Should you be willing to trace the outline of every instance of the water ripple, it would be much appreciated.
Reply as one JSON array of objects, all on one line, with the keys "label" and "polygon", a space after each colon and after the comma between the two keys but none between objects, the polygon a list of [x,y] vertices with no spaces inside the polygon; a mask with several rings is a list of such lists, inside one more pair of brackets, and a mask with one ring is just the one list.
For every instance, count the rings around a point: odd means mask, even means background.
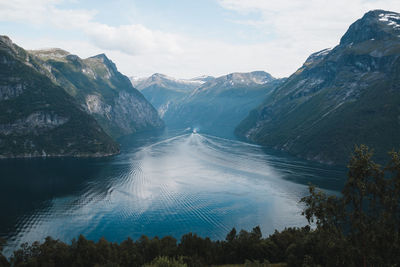
[{"label": "water ripple", "polygon": [[[70,185],[72,190],[60,193],[56,190],[50,198],[37,200],[38,207],[22,213],[12,222],[14,231],[10,232],[0,228],[0,233],[9,240],[5,251],[7,255],[22,243],[42,239],[48,235],[68,241],[82,233],[94,241],[103,236],[112,241],[122,241],[128,237],[137,238],[142,234],[163,236],[170,235],[178,237],[187,232],[194,232],[214,238],[224,238],[232,227],[250,229],[258,224],[262,227],[264,234],[272,233],[275,228],[281,229],[287,226],[305,225],[305,220],[300,216],[301,207],[297,202],[307,191],[305,185],[308,177],[317,180],[337,181],[342,172],[313,165],[294,159],[266,154],[262,147],[237,141],[223,139],[207,135],[189,133],[167,138],[139,147],[135,147],[107,162],[89,160],[82,166],[71,162],[71,167],[76,166],[78,177],[83,167],[93,171],[85,172],[84,181]],[[60,172],[55,175],[59,179],[69,181],[70,177],[64,177],[60,166]],[[36,194],[32,199],[26,198],[25,201],[35,201]]]}]

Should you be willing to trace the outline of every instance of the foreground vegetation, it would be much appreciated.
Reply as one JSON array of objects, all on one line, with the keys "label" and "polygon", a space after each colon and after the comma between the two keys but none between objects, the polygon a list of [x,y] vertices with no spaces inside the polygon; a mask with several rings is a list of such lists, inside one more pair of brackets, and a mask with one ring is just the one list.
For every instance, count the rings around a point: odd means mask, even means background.
[{"label": "foreground vegetation", "polygon": [[303,214],[314,227],[288,228],[280,232],[276,231],[267,238],[262,238],[260,227],[256,227],[250,232],[232,230],[223,241],[213,241],[208,238],[203,238],[191,233],[184,235],[179,242],[174,238],[169,236],[161,238],[156,237],[151,239],[144,236],[135,241],[129,238],[120,244],[101,239],[97,242],[89,241],[82,236],[68,244],[48,237],[43,243],[36,242],[30,245],[25,244],[13,254],[9,261],[0,254],[0,266],[163,266],[213,266],[217,265],[238,266],[400,266],[400,153],[390,152],[391,159],[385,168],[371,161],[372,154],[366,146],[357,147],[349,164],[348,180],[340,197],[330,196],[316,190],[313,186],[309,187],[310,194],[301,200],[305,205]]}]

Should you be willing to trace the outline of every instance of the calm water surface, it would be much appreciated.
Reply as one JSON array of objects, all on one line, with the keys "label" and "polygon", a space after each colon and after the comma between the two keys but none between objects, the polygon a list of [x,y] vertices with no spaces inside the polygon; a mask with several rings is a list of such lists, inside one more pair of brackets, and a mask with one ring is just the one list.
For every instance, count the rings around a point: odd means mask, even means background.
[{"label": "calm water surface", "polygon": [[0,181],[0,236],[9,242],[4,253],[8,255],[22,243],[43,240],[47,235],[67,241],[82,234],[93,241],[103,237],[110,241],[121,241],[129,237],[136,239],[141,235],[156,236],[174,235],[177,239],[183,234],[192,232],[215,239],[223,239],[232,227],[249,230],[259,224],[264,234],[270,234],[276,229],[280,230],[285,227],[306,225],[306,221],[301,215],[302,206],[297,201],[307,194],[307,183],[311,182],[334,195],[343,183],[344,171],[306,162],[265,150],[258,146],[237,141],[223,139],[203,134],[195,134],[184,132],[168,132],[163,134],[145,134],[127,137],[122,140],[123,150],[120,155],[105,159],[50,159],[6,160],[0,161],[1,176]]}]

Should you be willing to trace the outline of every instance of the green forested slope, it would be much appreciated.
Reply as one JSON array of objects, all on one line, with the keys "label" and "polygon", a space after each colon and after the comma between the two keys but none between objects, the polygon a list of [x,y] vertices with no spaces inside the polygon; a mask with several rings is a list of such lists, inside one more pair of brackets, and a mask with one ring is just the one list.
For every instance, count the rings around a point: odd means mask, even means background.
[{"label": "green forested slope", "polygon": [[119,147],[102,129],[95,120],[82,109],[75,100],[60,87],[56,85],[47,77],[39,72],[41,66],[31,55],[21,48],[13,44],[8,37],[0,36],[0,157],[62,156],[103,156],[118,153]]},{"label": "green forested slope", "polygon": [[129,78],[120,73],[117,69],[114,63],[103,54],[92,57],[86,59],[82,59],[65,51],[58,49],[49,49],[47,50],[40,50],[30,51],[41,63],[46,70],[45,74],[51,78],[55,83],[61,86],[90,114],[94,117],[107,133],[114,137],[117,137],[143,130],[163,127],[163,123],[153,107],[143,96],[140,92],[133,88]]},{"label": "green forested slope", "polygon": [[400,148],[400,14],[379,10],[375,10],[368,13],[351,25],[338,46],[312,54],[298,71],[289,77],[287,81],[275,91],[236,128],[236,134],[249,140],[281,150],[287,151],[297,156],[316,161],[333,164],[343,164],[348,160],[341,155],[348,155],[353,149],[355,144],[366,144],[375,149],[377,160],[381,161],[389,150]]}]

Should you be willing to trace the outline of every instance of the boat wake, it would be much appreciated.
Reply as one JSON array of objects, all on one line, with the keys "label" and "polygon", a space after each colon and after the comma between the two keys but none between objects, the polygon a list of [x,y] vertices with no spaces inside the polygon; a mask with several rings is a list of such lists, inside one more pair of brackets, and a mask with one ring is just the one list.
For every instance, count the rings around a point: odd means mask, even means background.
[{"label": "boat wake", "polygon": [[260,146],[209,136],[194,131],[144,146],[131,153],[128,152],[102,167],[100,172],[77,191],[69,195],[52,199],[43,207],[19,218],[17,230],[8,237],[8,245],[5,252],[9,253],[23,243],[42,239],[48,235],[68,242],[81,233],[90,239],[96,240],[103,236],[110,241],[122,241],[128,237],[137,238],[144,234],[151,236],[162,236],[171,235],[178,238],[183,234],[192,232],[215,239],[223,239],[232,227],[247,229],[260,225],[265,235],[286,227],[306,225],[306,220],[300,215],[302,207],[298,203],[299,199],[307,193],[305,184],[292,182],[287,177],[312,175],[315,169],[305,165],[294,164],[275,156],[266,154]]}]

